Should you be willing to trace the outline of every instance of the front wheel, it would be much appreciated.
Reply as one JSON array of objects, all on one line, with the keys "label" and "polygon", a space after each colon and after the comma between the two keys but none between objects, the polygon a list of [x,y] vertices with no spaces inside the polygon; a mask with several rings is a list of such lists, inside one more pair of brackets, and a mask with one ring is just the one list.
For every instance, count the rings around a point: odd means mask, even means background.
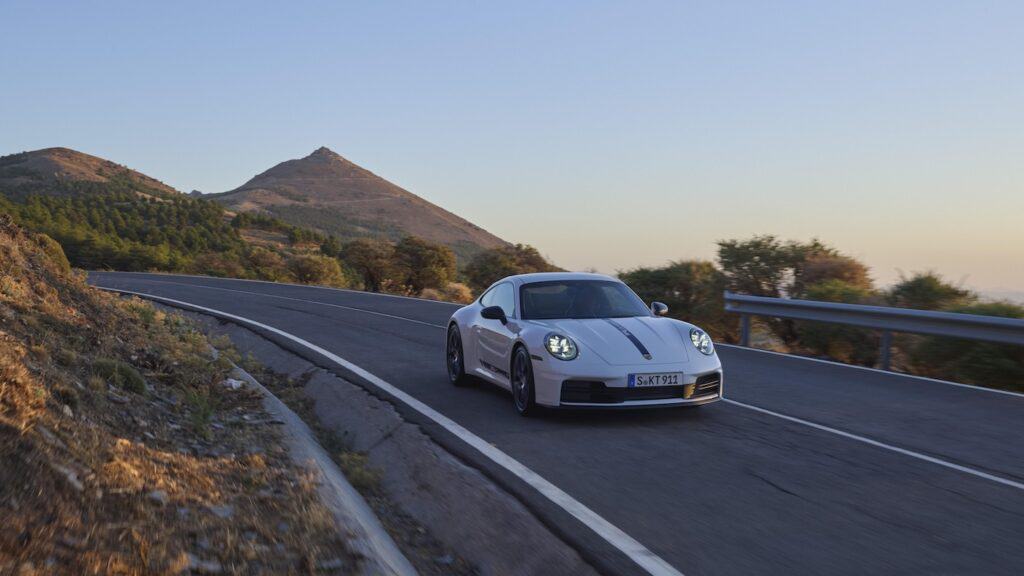
[{"label": "front wheel", "polygon": [[536,412],[534,385],[534,379],[532,369],[532,362],[526,348],[519,346],[513,356],[511,381],[514,404],[518,413],[523,416],[529,416]]},{"label": "front wheel", "polygon": [[460,331],[456,325],[452,324],[448,329],[446,351],[446,360],[447,370],[450,382],[457,386],[465,386],[469,384],[469,378],[465,372],[465,367],[462,342]]}]

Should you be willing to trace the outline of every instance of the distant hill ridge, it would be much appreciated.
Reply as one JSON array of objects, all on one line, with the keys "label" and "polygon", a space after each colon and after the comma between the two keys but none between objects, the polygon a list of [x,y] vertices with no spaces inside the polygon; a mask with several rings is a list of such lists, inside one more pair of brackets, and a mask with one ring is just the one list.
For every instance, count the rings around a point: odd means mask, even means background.
[{"label": "distant hill ridge", "polygon": [[33,192],[53,192],[55,187],[62,190],[63,185],[73,182],[111,183],[120,180],[138,191],[158,195],[179,194],[177,190],[156,179],[105,159],[63,147],[53,147],[0,157],[0,189],[5,190]]},{"label": "distant hill ridge", "polygon": [[368,236],[394,240],[410,235],[447,245],[463,260],[483,249],[507,245],[508,243],[474,224],[382,178],[322,146],[304,158],[285,161],[261,173],[233,191],[207,196],[236,212],[254,211],[270,213],[287,222],[337,236],[344,240]]}]

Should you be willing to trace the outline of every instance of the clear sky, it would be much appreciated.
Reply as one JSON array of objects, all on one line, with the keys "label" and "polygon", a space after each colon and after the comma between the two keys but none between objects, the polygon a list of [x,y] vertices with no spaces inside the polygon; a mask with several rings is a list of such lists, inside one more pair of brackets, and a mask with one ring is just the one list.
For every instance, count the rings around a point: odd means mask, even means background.
[{"label": "clear sky", "polygon": [[186,190],[229,190],[279,161],[307,155],[321,144],[511,241],[531,243],[565,268],[612,271],[677,259],[714,257],[714,240],[768,233],[801,240],[816,236],[867,262],[882,285],[902,271],[933,269],[977,289],[1024,291],[1024,2],[432,2],[56,2],[0,0],[0,154],[60,145],[109,158]]}]

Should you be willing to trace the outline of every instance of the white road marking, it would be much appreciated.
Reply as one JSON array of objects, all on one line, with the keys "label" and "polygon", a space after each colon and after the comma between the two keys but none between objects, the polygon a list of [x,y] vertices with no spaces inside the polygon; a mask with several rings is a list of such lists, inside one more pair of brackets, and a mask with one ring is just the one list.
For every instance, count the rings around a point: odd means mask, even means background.
[{"label": "white road marking", "polygon": [[325,349],[282,330],[239,316],[186,302],[139,292],[114,288],[98,287],[103,289],[152,299],[208,312],[268,331],[290,340],[328,358],[363,378],[432,420],[535,489],[552,502],[570,514],[653,576],[683,576],[680,572],[626,533],[527,467],[452,420],[403,391],[371,373]]},{"label": "white road marking", "polygon": [[[288,287],[333,291],[385,298],[412,300],[417,302],[437,304],[459,308],[465,304],[401,295],[383,293],[316,285],[252,279],[231,278],[203,275],[186,275],[156,272],[118,271],[117,272],[95,271],[96,274],[134,275],[142,275],[159,276],[171,278],[196,278],[230,282],[267,284]],[[181,282],[181,284],[194,286],[198,285]]]},{"label": "white road marking", "polygon": [[148,280],[151,282],[163,284],[168,284],[213,290],[246,294],[269,298],[273,298],[320,305],[353,311],[357,311],[373,315],[406,321],[419,324],[439,328],[445,328],[445,326],[426,322],[400,316],[393,315],[366,309],[335,304],[290,297],[233,289],[200,285],[162,280]]},{"label": "white road marking", "polygon": [[714,344],[720,347],[733,348],[780,356],[793,359],[827,364],[847,368],[867,371],[923,381],[965,388],[973,390],[1024,398],[1024,393],[1015,392],[955,382],[915,375],[890,371],[864,366],[853,365],[835,361],[783,353],[774,351],[721,343]]},{"label": "white road marking", "polygon": [[723,402],[792,422],[810,427],[856,441],[942,466],[1017,489],[1024,490],[1024,483],[1018,482],[920,453],[888,444],[865,437],[813,422],[741,402],[727,398],[722,398]]}]

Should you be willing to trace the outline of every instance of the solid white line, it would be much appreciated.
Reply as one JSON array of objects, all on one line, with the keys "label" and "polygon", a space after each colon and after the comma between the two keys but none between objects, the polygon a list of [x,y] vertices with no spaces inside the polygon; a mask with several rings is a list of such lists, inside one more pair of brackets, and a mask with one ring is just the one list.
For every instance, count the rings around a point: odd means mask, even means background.
[{"label": "solid white line", "polygon": [[432,420],[535,489],[552,502],[570,514],[636,563],[650,574],[656,576],[683,576],[680,572],[633,538],[535,472],[447,417],[391,384],[327,350],[282,330],[236,315],[178,300],[122,289],[98,287],[105,290],[129,294],[188,307],[209,312],[277,334],[328,358],[363,378]]},{"label": "solid white line", "polygon": [[1009,391],[949,381],[921,376],[890,371],[870,367],[854,365],[835,361],[796,355],[773,351],[716,342],[715,346],[747,350],[801,360],[821,363],[854,369],[862,370],[910,379],[959,387],[980,391],[1024,398],[1024,393]]},{"label": "solid white line", "polygon": [[138,275],[151,275],[180,278],[197,278],[221,281],[228,281],[244,283],[258,283],[289,287],[307,288],[357,294],[378,297],[412,300],[418,302],[433,303],[456,307],[461,307],[465,304],[417,297],[366,291],[362,290],[348,289],[317,285],[251,279],[231,278],[203,275],[179,274],[156,272],[120,271],[95,270],[89,272],[98,274],[115,275],[133,274]]},{"label": "solid white line", "polygon": [[388,314],[367,309],[322,302],[290,297],[217,287],[200,285],[162,280],[148,280],[151,282],[162,284],[167,284],[222,291],[254,295],[262,297],[273,298],[320,305],[365,313],[394,319],[401,320],[437,328],[445,328],[445,326],[417,320],[405,317]]},{"label": "solid white line", "polygon": [[724,402],[747,409],[834,434],[849,439],[932,463],[1024,491],[1024,483],[1011,480],[920,453],[881,442],[799,418],[783,414],[727,398],[721,398]]}]

